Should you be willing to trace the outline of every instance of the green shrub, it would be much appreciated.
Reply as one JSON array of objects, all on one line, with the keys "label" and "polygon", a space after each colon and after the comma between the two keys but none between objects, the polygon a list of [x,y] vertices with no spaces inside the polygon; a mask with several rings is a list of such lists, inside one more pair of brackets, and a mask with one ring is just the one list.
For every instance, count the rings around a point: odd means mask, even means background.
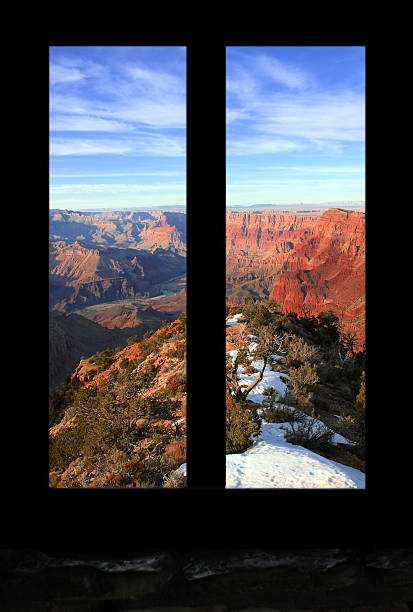
[{"label": "green shrub", "polygon": [[99,371],[103,371],[110,367],[114,360],[114,353],[113,349],[108,348],[103,351],[98,352],[89,359],[89,363],[95,364],[99,367]]},{"label": "green shrub", "polygon": [[237,363],[238,365],[242,365],[246,367],[250,365],[250,361],[248,357],[248,352],[246,347],[240,347],[242,348],[238,349],[237,356]]},{"label": "green shrub", "polygon": [[359,417],[364,420],[365,418],[366,399],[365,392],[365,372],[363,371],[361,376],[360,389],[358,394],[356,398],[356,410]]},{"label": "green shrub", "polygon": [[258,304],[257,299],[253,296],[249,296],[244,305],[242,309],[242,313],[244,318],[249,322],[254,318],[256,313],[258,309]]},{"label": "green shrub", "polygon": [[171,356],[180,360],[184,360],[186,353],[186,344],[181,342],[177,345],[177,346],[175,350],[171,353]]},{"label": "green shrub", "polygon": [[268,326],[272,322],[272,318],[270,313],[264,304],[260,304],[257,309],[253,318],[252,321],[253,326],[258,328]]},{"label": "green shrub", "polygon": [[139,342],[139,335],[135,335],[128,337],[127,342],[127,346],[131,346],[131,345]]},{"label": "green shrub", "polygon": [[79,419],[73,427],[68,427],[64,429],[54,437],[50,436],[49,441],[49,467],[50,471],[55,470],[63,470],[74,460],[80,455],[88,433],[88,429],[86,423]]},{"label": "green shrub", "polygon": [[236,402],[231,395],[227,392],[226,403],[226,454],[242,453],[254,442],[250,439],[259,435],[261,424],[261,420],[255,408],[245,402]]}]

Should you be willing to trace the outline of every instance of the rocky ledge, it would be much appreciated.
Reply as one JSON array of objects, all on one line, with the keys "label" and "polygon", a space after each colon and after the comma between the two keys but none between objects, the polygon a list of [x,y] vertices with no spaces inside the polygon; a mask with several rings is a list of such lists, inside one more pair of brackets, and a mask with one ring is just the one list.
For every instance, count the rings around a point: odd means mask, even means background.
[{"label": "rocky ledge", "polygon": [[372,610],[393,612],[412,609],[413,593],[413,552],[409,549],[368,549],[220,550],[148,550],[132,551],[0,549],[1,591],[0,609],[5,612],[95,612],[152,610],[160,612],[167,610],[200,610],[213,612],[236,611],[317,610],[366,612]]}]

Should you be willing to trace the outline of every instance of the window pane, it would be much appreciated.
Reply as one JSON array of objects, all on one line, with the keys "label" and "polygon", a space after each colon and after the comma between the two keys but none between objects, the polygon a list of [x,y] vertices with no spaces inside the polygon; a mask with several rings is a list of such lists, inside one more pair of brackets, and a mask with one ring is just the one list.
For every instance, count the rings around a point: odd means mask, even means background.
[{"label": "window pane", "polygon": [[186,437],[186,47],[54,46],[50,48],[50,390],[50,487],[185,487]]},{"label": "window pane", "polygon": [[365,488],[365,165],[364,161],[365,127],[364,47],[265,47],[227,47],[227,86],[226,341],[227,362],[226,417],[226,488]]}]

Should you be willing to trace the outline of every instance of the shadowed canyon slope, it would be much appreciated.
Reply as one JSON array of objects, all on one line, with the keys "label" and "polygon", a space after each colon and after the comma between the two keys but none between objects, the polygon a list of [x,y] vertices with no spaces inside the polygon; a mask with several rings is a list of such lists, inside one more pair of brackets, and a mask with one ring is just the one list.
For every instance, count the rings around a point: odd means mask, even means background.
[{"label": "shadowed canyon slope", "polygon": [[357,332],[357,342],[364,343],[365,336],[365,214],[361,212],[328,209],[320,215],[316,215],[228,212],[226,219],[226,233],[227,237],[226,260],[227,303],[233,305],[242,304],[249,295],[273,299],[281,304],[284,312],[293,311],[299,313],[316,314],[321,311],[332,310],[339,318],[344,329]]},{"label": "shadowed canyon slope", "polygon": [[75,313],[66,314],[58,311],[49,312],[49,330],[50,392],[54,391],[56,387],[64,381],[65,376],[74,370],[82,356],[89,357],[98,351],[123,345],[131,335],[141,335],[150,329],[158,329],[164,319],[170,321],[175,318],[176,313],[170,313],[153,309],[147,306],[141,308],[132,303],[114,304],[107,308],[98,309],[85,313],[81,316]]},{"label": "shadowed canyon slope", "polygon": [[111,301],[161,295],[159,284],[186,273],[186,214],[182,212],[136,211],[114,211],[100,212],[62,211],[51,210],[49,218],[50,226],[50,269],[50,308],[68,312],[94,304]]},{"label": "shadowed canyon slope", "polygon": [[66,375],[72,372],[79,362],[81,356],[89,356],[100,350],[109,347],[113,348],[124,342],[124,336],[117,331],[105,328],[83,317],[73,313],[69,315],[60,312],[54,311],[49,313],[49,365],[50,388],[52,390],[63,381]]},{"label": "shadowed canyon slope", "polygon": [[164,319],[170,321],[176,318],[177,313],[166,312],[153,309],[149,306],[140,307],[133,303],[122,302],[124,303],[111,305],[107,308],[103,308],[89,309],[85,312],[82,311],[82,316],[108,329],[121,330],[127,335],[141,333],[150,329],[158,329]]},{"label": "shadowed canyon slope", "polygon": [[72,244],[62,241],[50,243],[50,308],[68,312],[72,310],[106,301],[156,295],[160,293],[158,284],[186,272],[186,257],[170,250],[157,249],[152,252],[140,249],[93,246],[76,241]]}]

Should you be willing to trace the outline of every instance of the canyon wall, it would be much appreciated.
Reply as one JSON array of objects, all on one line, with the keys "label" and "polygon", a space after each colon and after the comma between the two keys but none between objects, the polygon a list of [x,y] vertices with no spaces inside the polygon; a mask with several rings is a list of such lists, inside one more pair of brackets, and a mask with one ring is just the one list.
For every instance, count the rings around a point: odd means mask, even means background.
[{"label": "canyon wall", "polygon": [[284,312],[294,311],[300,314],[317,314],[322,311],[331,310],[339,317],[342,329],[357,332],[357,345],[360,349],[365,340],[365,214],[361,212],[329,209],[319,215],[279,214],[265,213],[260,214],[231,212],[227,213],[226,224],[227,243],[226,262],[227,303],[231,305],[242,304],[249,295],[273,299],[281,304]]},{"label": "canyon wall", "polygon": [[71,242],[76,241],[84,241],[89,243],[127,248],[146,249],[150,250],[158,248],[167,249],[174,249],[181,254],[186,253],[186,214],[182,212],[142,211],[137,212],[129,211],[88,212],[76,211],[57,211],[51,210],[49,219],[50,241],[56,241],[63,240]]},{"label": "canyon wall", "polygon": [[57,309],[67,312],[90,305],[108,301],[154,295],[159,294],[158,284],[162,282],[186,273],[186,260],[184,256],[170,250],[155,249],[154,251],[88,245],[77,241],[71,244],[62,241],[50,242],[49,272],[50,280],[50,309]]}]

